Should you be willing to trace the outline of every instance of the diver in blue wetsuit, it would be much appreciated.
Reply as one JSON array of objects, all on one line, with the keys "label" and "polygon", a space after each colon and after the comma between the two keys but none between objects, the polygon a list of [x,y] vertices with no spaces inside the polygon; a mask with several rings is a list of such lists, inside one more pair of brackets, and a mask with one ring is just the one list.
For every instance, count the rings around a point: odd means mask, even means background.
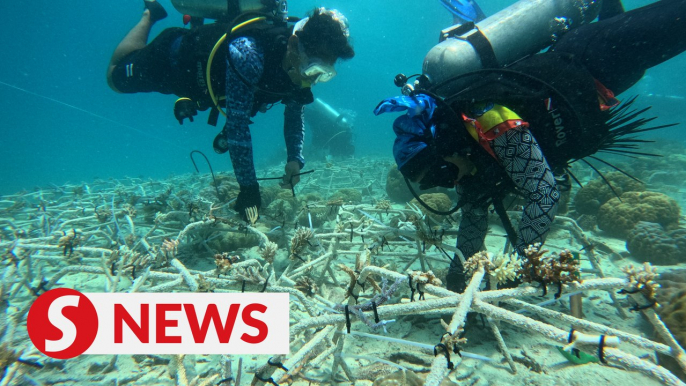
[{"label": "diver in blue wetsuit", "polygon": [[[376,114],[392,111],[408,111],[394,122],[396,137],[393,151],[400,172],[408,179],[419,183],[420,190],[437,186],[456,187],[462,212],[456,247],[468,258],[483,248],[488,228],[488,216],[491,204],[500,216],[516,252],[523,257],[526,246],[545,241],[556,214],[561,190],[570,188],[565,173],[570,162],[604,151],[631,155],[640,140],[631,139],[632,134],[652,129],[641,126],[650,120],[637,119],[630,107],[633,99],[621,104],[612,91],[619,94],[638,81],[645,70],[686,51],[686,15],[686,0],[664,0],[624,13],[620,0],[604,0],[599,22],[581,26],[562,36],[548,52],[534,55],[506,67],[479,71],[421,89],[410,95],[385,100],[375,109]],[[517,192],[525,201],[518,229],[514,229],[505,213],[504,197],[507,192]],[[461,261],[456,257],[451,263],[447,279],[448,289],[460,292],[465,288],[466,280]],[[449,83],[454,93],[438,97],[435,92]]]},{"label": "diver in blue wetsuit", "polygon": [[[216,111],[220,107],[212,91],[225,98],[226,120],[223,129],[214,141],[214,150],[219,153],[229,152],[240,189],[234,209],[245,218],[245,208],[261,205],[260,191],[254,167],[252,144],[249,126],[250,118],[280,102],[285,104],[284,131],[287,153],[283,187],[290,188],[299,182],[299,173],[304,164],[302,153],[304,130],[303,117],[304,105],[314,102],[311,87],[317,83],[330,81],[336,74],[334,66],[339,59],[351,59],[355,54],[350,42],[347,20],[339,11],[319,8],[295,24],[256,22],[227,33],[232,24],[220,21],[187,29],[181,28],[168,28],[147,45],[148,36],[154,23],[167,16],[163,7],[154,0],[144,0],[145,9],[142,19],[117,47],[112,57],[107,75],[108,83],[113,90],[124,93],[153,92],[179,95],[174,113],[181,124],[186,118],[192,121],[198,110],[212,109]],[[211,61],[214,45],[220,49],[216,60]],[[230,37],[223,46],[218,45],[225,33]],[[211,67],[211,76],[205,77],[206,67]]]}]

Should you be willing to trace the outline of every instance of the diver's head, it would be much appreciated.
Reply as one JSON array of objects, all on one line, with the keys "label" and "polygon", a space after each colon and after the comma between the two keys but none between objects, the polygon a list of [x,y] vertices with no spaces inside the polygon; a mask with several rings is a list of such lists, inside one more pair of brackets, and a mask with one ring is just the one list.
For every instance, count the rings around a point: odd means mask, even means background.
[{"label": "diver's head", "polygon": [[336,74],[334,64],[340,59],[346,60],[354,57],[354,50],[350,44],[347,19],[337,10],[330,10],[323,8],[314,9],[310,16],[300,21],[295,25],[293,33],[288,42],[288,48],[284,63],[284,67],[293,83],[302,87],[309,87],[317,83],[330,81]]}]

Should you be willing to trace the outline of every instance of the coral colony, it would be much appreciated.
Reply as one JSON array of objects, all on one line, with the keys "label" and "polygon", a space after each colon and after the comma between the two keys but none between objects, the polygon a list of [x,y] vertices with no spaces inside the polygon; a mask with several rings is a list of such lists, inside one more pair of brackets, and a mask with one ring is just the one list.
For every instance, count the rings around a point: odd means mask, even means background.
[{"label": "coral colony", "polygon": [[[61,186],[1,197],[0,215],[2,278],[0,284],[1,384],[138,384],[209,385],[312,384],[359,381],[363,384],[487,384],[489,376],[533,373],[544,378],[550,370],[545,353],[522,346],[522,336],[540,347],[557,346],[573,364],[587,361],[608,371],[640,372],[665,385],[685,385],[675,374],[655,363],[652,353],[673,358],[681,370],[686,369],[686,354],[657,314],[657,270],[648,263],[611,270],[619,277],[610,277],[600,259],[617,252],[598,249],[598,244],[572,218],[558,217],[552,231],[567,234],[565,247],[531,245],[522,260],[505,248],[463,257],[469,281],[463,294],[446,291],[443,278],[455,251],[455,231],[460,217],[430,217],[413,204],[391,203],[398,194],[385,192],[388,170],[394,167],[384,160],[367,159],[316,165],[317,171],[300,183],[294,198],[291,191],[264,185],[262,209],[250,208],[245,222],[231,210],[231,198],[239,189],[233,178],[218,174],[215,185],[208,176],[179,176],[161,181],[133,179],[100,181],[72,186]],[[39,354],[25,335],[26,314],[35,296],[55,287],[71,287],[86,292],[284,292],[290,294],[290,356],[139,356],[81,357],[62,363]],[[637,320],[642,313],[653,326],[657,340],[627,330],[608,320]],[[440,205],[446,198],[435,193],[424,200]],[[476,336],[469,331],[488,326]]]}]

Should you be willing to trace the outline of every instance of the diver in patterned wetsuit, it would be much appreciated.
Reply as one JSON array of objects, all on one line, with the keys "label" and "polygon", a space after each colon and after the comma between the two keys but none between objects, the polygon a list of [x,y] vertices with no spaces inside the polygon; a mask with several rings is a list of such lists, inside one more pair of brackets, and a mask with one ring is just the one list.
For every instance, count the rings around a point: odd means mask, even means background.
[{"label": "diver in patterned wetsuit", "polygon": [[[518,191],[526,201],[513,245],[521,256],[527,246],[545,240],[556,213],[561,189],[570,187],[558,181],[569,161],[591,155],[606,146],[611,128],[612,108],[620,109],[612,91],[619,94],[639,80],[645,70],[677,55],[686,49],[686,28],[686,0],[663,0],[625,13],[619,0],[605,0],[598,22],[582,26],[564,35],[549,51],[520,61],[505,70],[522,74],[517,80],[535,78],[563,95],[545,94],[549,89],[527,95],[520,82],[507,82],[497,73],[491,83],[482,73],[463,82],[480,85],[447,108],[427,94],[389,98],[376,107],[375,114],[391,111],[409,111],[394,122],[395,140],[394,155],[401,173],[424,189],[437,186],[456,187],[462,205],[462,217],[458,232],[457,247],[467,259],[482,249],[488,228],[488,212],[491,204],[501,203],[505,192]],[[456,257],[451,264],[447,280],[448,289],[461,292],[465,289],[466,280],[461,262]],[[575,110],[576,121],[562,114],[562,99]]]},{"label": "diver in patterned wetsuit", "polygon": [[[212,86],[216,93],[225,91],[227,118],[223,129],[214,142],[215,151],[219,153],[229,152],[240,189],[234,209],[245,218],[245,209],[253,206],[260,207],[260,192],[254,167],[252,144],[249,126],[250,118],[279,102],[285,104],[284,129],[287,157],[282,187],[289,188],[299,182],[298,174],[305,163],[302,154],[304,131],[303,116],[304,106],[314,100],[310,88],[316,83],[329,81],[336,75],[334,64],[340,59],[351,59],[355,54],[350,44],[347,20],[338,11],[319,8],[293,26],[275,26],[267,28],[250,28],[232,35],[221,58],[212,62],[212,75]],[[153,24],[167,16],[163,7],[154,0],[144,0],[145,9],[142,19],[129,33],[114,51],[107,74],[108,83],[113,90],[124,93],[155,92],[180,96],[174,113],[181,124],[187,118],[192,121],[198,110],[214,108],[214,103],[210,98],[204,76],[209,54],[217,41],[227,31],[228,25],[219,23],[199,26],[191,29],[167,28],[148,45],[147,40]]]}]

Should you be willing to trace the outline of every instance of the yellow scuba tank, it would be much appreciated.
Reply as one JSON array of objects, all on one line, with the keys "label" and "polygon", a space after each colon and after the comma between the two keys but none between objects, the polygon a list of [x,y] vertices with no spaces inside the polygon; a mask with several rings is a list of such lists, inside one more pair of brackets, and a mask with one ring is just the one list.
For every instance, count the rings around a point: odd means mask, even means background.
[{"label": "yellow scuba tank", "polygon": [[[528,55],[534,54],[550,45],[564,32],[590,22],[597,17],[601,0],[521,0],[511,6],[487,18],[476,24],[468,23],[451,27],[441,31],[440,42],[429,51],[424,60],[422,73],[427,76],[431,84],[437,84],[456,76],[485,68],[497,68],[514,62]],[[450,87],[444,87],[440,94],[451,95]]]},{"label": "yellow scuba tank", "polygon": [[172,4],[180,13],[192,16],[192,17],[219,20],[231,21],[237,16],[244,13],[258,13],[269,14],[278,19],[282,19],[285,23],[288,9],[286,0],[172,0]]}]

